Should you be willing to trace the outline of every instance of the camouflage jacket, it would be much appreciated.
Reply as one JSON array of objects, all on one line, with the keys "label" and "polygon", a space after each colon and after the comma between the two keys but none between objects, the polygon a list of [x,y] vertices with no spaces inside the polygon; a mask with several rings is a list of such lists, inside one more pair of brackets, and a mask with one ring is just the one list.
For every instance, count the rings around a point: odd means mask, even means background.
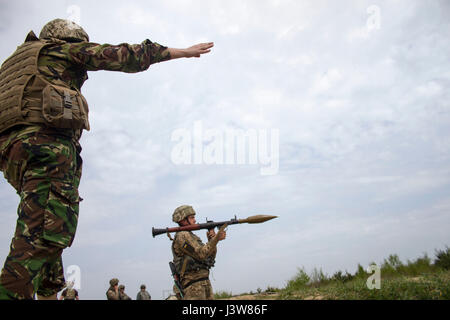
[{"label": "camouflage jacket", "polygon": [[[177,233],[172,244],[172,251],[174,259],[174,263],[181,277],[181,282],[183,286],[187,283],[197,279],[209,277],[209,270],[214,264],[217,251],[217,241],[209,241],[206,244],[202,243],[201,239],[192,232],[184,231]],[[183,270],[183,264],[187,263]]]},{"label": "camouflage jacket", "polygon": [[113,288],[115,287],[110,287],[106,293],[107,299],[110,300],[120,300],[120,296],[119,292],[116,293],[115,289]]},{"label": "camouflage jacket", "polygon": [[137,295],[136,300],[151,300],[151,295],[147,292],[149,291],[143,290],[145,291],[140,290],[142,291],[139,291]]},{"label": "camouflage jacket", "polygon": [[[171,58],[169,52],[166,47],[147,39],[140,44],[130,44],[124,43],[117,45],[105,44],[101,44],[90,42],[67,42],[47,47],[42,50],[38,62],[38,69],[48,80],[54,83],[62,80],[71,87],[81,89],[82,85],[88,78],[87,71],[97,71],[101,70],[118,71],[129,73],[135,73],[147,70],[152,64],[168,60]],[[34,33],[30,32],[26,39],[33,39]]]},{"label": "camouflage jacket", "polygon": [[132,300],[131,297],[129,297],[124,291],[120,291],[119,289],[119,300]]},{"label": "camouflage jacket", "polygon": [[[135,73],[147,70],[152,64],[168,60],[172,57],[166,47],[147,39],[140,44],[130,44],[124,43],[116,45],[106,44],[101,44],[90,42],[68,42],[55,40],[55,44],[44,47],[40,52],[37,64],[38,70],[43,77],[50,82],[56,85],[67,86],[71,88],[80,90],[83,84],[88,78],[87,72],[100,70],[119,71],[129,73]],[[31,31],[27,36],[25,41],[39,41],[36,35]]]}]

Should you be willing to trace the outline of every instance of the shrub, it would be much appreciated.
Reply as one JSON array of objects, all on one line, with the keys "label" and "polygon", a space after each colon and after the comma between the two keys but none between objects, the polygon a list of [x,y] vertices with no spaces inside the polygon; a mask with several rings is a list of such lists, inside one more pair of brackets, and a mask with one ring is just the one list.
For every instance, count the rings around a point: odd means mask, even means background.
[{"label": "shrub", "polygon": [[265,293],[273,293],[280,292],[280,289],[279,289],[275,287],[268,286],[266,290],[265,289]]},{"label": "shrub", "polygon": [[397,255],[396,254],[392,254],[386,259],[385,259],[381,266],[381,274],[385,277],[390,277],[398,275],[403,271],[404,271],[404,266]]},{"label": "shrub", "polygon": [[407,265],[404,267],[405,271],[401,273],[405,275],[415,276],[433,271],[433,267],[431,263],[431,260],[426,253],[425,253],[423,257],[419,258],[414,262],[408,261]]},{"label": "shrub", "polygon": [[435,266],[445,270],[450,270],[450,249],[447,245],[446,247],[446,250],[436,250],[436,254],[435,252],[436,258],[434,264]]},{"label": "shrub", "polygon": [[232,296],[232,292],[221,291],[217,291],[219,292],[214,293],[214,298],[217,299],[224,299],[231,298]]},{"label": "shrub", "polygon": [[364,268],[363,268],[361,264],[358,264],[357,271],[354,276],[356,278],[367,278],[367,273]]},{"label": "shrub", "polygon": [[322,272],[322,269],[318,270],[315,267],[314,269],[310,276],[310,284],[317,287],[317,286],[325,284],[330,281],[329,280],[326,275]]},{"label": "shrub", "polygon": [[339,271],[335,273],[330,280],[333,281],[342,282],[340,283],[345,283],[352,280],[355,277],[349,273],[348,272],[347,270],[345,274],[342,273],[342,271]]},{"label": "shrub", "polygon": [[309,282],[310,282],[310,278],[305,271],[304,268],[298,268],[297,274],[292,279],[288,281],[286,288],[286,290],[291,291],[299,290],[300,289],[306,287]]}]

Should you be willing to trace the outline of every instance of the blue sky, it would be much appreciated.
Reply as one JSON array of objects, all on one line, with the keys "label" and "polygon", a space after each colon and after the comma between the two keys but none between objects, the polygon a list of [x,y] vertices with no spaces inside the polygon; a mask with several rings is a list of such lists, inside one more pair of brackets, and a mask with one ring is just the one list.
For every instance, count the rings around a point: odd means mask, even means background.
[{"label": "blue sky", "polygon": [[[77,265],[81,272],[81,299],[104,299],[109,279],[117,276],[133,299],[144,282],[155,300],[165,297],[172,286],[168,263],[171,259],[170,242],[166,236],[151,238],[151,227],[172,226],[171,214],[181,204],[191,204],[197,210],[197,221],[208,219],[221,220],[258,214],[272,214],[280,217],[262,225],[242,225],[229,228],[226,240],[219,244],[217,260],[211,279],[215,290],[239,293],[269,286],[282,287],[302,266],[309,272],[316,266],[329,275],[339,270],[354,272],[358,263],[366,267],[371,262],[379,263],[391,253],[397,253],[404,262],[450,245],[450,139],[449,70],[450,6],[448,1],[266,1],[81,1],[0,1],[0,61],[5,60],[24,39],[29,30],[38,33],[46,22],[55,18],[77,18],[95,43],[139,43],[146,39],[179,49],[204,41],[215,41],[213,51],[199,59],[183,59],[152,65],[147,72],[132,74],[101,71],[91,73],[82,90],[90,105],[91,130],[82,136],[84,168],[80,191],[83,198],[75,243],[63,255],[65,266]],[[259,164],[208,165],[204,164],[176,165],[170,156],[175,145],[171,135],[177,130],[184,129],[194,134],[195,122],[201,122],[205,130],[279,130],[279,169],[274,175],[261,175]],[[6,258],[15,225],[18,197],[3,177],[0,181],[0,258]],[[378,28],[372,29],[373,13],[367,8],[378,8]]]}]

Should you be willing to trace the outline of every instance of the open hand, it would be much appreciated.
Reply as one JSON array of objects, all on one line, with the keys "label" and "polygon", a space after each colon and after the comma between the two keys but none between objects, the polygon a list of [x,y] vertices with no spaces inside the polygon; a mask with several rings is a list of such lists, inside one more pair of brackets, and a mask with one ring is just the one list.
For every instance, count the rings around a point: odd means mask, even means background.
[{"label": "open hand", "polygon": [[186,49],[185,48],[186,57],[188,58],[195,57],[199,58],[202,54],[209,53],[214,45],[213,41],[208,43],[203,43],[197,44]]}]

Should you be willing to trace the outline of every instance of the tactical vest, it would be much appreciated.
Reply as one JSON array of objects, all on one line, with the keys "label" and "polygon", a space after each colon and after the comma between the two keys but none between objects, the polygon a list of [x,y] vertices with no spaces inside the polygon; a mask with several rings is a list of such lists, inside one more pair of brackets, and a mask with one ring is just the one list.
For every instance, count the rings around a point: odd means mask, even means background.
[{"label": "tactical vest", "polygon": [[89,130],[88,114],[89,110],[87,102],[78,89],[72,89],[62,81],[58,81],[58,85],[51,83],[38,71],[38,60],[40,52],[44,47],[58,43],[62,44],[66,42],[57,40],[47,41],[31,41],[27,38],[26,42],[18,47],[16,51],[0,66],[0,133],[16,125],[22,124],[26,125],[39,124],[55,128],[81,130]]},{"label": "tactical vest", "polygon": [[[209,257],[202,261],[196,259],[186,254],[181,255],[177,255],[174,249],[174,244],[175,244],[178,233],[176,233],[175,237],[172,243],[172,251],[174,259],[173,262],[175,266],[177,272],[182,278],[185,272],[189,272],[198,271],[202,269],[206,269],[208,270],[212,268],[215,263],[215,258]],[[201,240],[197,235],[192,234],[195,240],[199,242],[200,245],[204,245]]]}]

